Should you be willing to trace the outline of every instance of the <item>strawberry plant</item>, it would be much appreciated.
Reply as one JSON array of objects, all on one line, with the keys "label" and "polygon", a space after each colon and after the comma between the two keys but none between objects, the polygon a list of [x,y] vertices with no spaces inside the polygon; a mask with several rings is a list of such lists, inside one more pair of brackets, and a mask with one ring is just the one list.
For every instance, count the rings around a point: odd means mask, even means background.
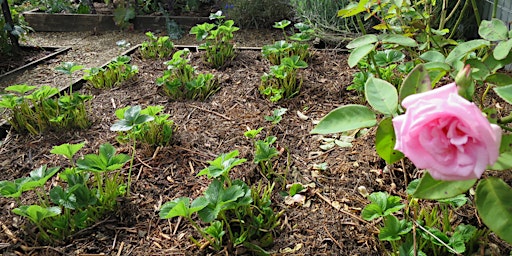
[{"label": "strawberry plant", "polygon": [[260,93],[268,97],[272,102],[276,102],[284,98],[291,98],[298,94],[302,85],[302,79],[299,80],[298,75],[298,69],[307,67],[308,65],[305,61],[301,60],[299,56],[293,55],[295,56],[283,58],[280,65],[271,66],[269,74],[264,74],[261,78],[261,84],[259,88]]},{"label": "strawberry plant", "polygon": [[[233,247],[242,246],[261,255],[270,255],[263,248],[273,244],[273,232],[280,224],[279,218],[283,212],[275,213],[271,206],[270,196],[274,185],[264,187],[261,183],[257,187],[250,188],[243,180],[230,180],[229,171],[246,161],[246,159],[239,159],[237,150],[225,154],[222,154],[214,160],[209,162],[209,166],[198,173],[198,177],[205,175],[212,180],[202,196],[192,200],[187,197],[177,198],[162,205],[160,209],[160,218],[165,219],[177,217],[183,217],[194,227],[214,250],[220,251],[224,248],[231,251]],[[206,228],[201,228],[200,223],[192,218],[195,213],[202,222],[209,224]]]},{"label": "strawberry plant", "polygon": [[146,32],[145,36],[146,35],[149,39],[149,41],[145,41],[141,43],[140,50],[142,57],[147,59],[152,58],[160,58],[158,59],[166,58],[172,54],[174,50],[174,43],[170,40],[169,36],[165,36],[159,37],[155,36],[152,32]]},{"label": "strawberry plant", "polygon": [[157,85],[162,86],[164,93],[172,99],[182,99],[180,98],[205,100],[219,89],[219,84],[217,79],[211,74],[197,74],[194,68],[189,64],[189,60],[184,58],[190,54],[190,50],[186,49],[185,50],[181,50],[174,53],[172,59],[164,63],[168,66],[168,68],[161,77],[156,80]]},{"label": "strawberry plant", "polygon": [[112,88],[120,85],[126,81],[135,77],[138,73],[138,66],[127,64],[130,62],[131,58],[127,56],[119,56],[111,62],[104,68],[93,67],[84,71],[85,73],[83,79],[87,81],[94,87],[99,89]]},{"label": "strawberry plant", "polygon": [[234,20],[228,20],[224,21],[225,16],[222,15],[222,10],[210,15],[210,19],[216,21],[215,24],[207,23],[199,24],[191,28],[190,34],[196,35],[196,39],[199,41],[205,40],[207,41],[198,47],[206,51],[204,59],[215,68],[219,68],[225,65],[227,62],[232,60],[235,56],[235,51],[233,42],[234,32],[240,29],[234,25]]},{"label": "strawberry plant", "polygon": [[93,97],[76,93],[60,95],[56,98],[52,97],[60,92],[58,89],[50,86],[43,86],[39,87],[26,85],[12,85],[5,89],[9,93],[2,96],[0,100],[0,108],[7,109],[7,119],[9,123],[16,131],[21,132],[27,131],[32,134],[36,135],[48,130],[63,130],[76,128],[80,129],[87,128],[90,124],[87,112],[86,102]]},{"label": "strawberry plant", "polygon": [[[49,168],[42,166],[30,172],[29,176],[16,179],[12,181],[0,181],[0,195],[4,197],[15,198],[18,205],[12,212],[30,220],[40,230],[36,235],[36,239],[53,243],[63,240],[79,230],[87,227],[99,220],[106,213],[115,209],[118,196],[123,196],[126,192],[126,187],[123,176],[120,175],[120,170],[131,157],[123,154],[116,154],[115,148],[108,143],[100,146],[99,154],[89,154],[80,159],[73,161],[74,156],[86,143],[78,144],[65,144],[53,147],[51,153],[64,156],[71,161],[71,166],[60,172],[58,181],[47,184],[52,177],[59,172],[60,167]],[[38,201],[31,205],[21,205],[20,197],[27,191],[34,191],[38,196]]]},{"label": "strawberry plant", "polygon": [[311,54],[309,50],[309,44],[303,42],[311,40],[311,35],[313,34],[313,30],[308,26],[302,23],[298,23],[294,25],[299,31],[298,33],[295,33],[290,36],[287,35],[285,28],[289,26],[291,22],[287,20],[283,20],[275,23],[273,27],[277,28],[282,30],[285,40],[278,41],[271,45],[264,45],[262,48],[262,54],[265,58],[269,60],[271,64],[275,65],[279,65],[282,59],[296,55],[302,60],[307,62],[310,58]]},{"label": "strawberry plant", "polygon": [[[118,140],[123,143],[129,142],[132,138],[137,141],[144,143],[151,146],[168,146],[173,136],[174,123],[170,118],[169,120],[170,115],[161,113],[165,107],[161,106],[150,106],[141,110],[139,106],[131,107],[129,106],[124,108],[116,110],[116,115],[121,121],[117,123],[113,127],[114,130],[118,130],[119,132]],[[130,123],[131,119],[135,119],[137,120]]]}]

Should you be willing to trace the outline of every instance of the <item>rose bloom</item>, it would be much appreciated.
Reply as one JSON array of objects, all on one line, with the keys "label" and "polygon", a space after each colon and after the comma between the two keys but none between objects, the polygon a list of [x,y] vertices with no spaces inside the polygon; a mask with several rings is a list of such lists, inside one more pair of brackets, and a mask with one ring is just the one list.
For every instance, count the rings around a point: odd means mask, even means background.
[{"label": "rose bloom", "polygon": [[488,165],[492,165],[498,159],[501,136],[501,130],[499,126],[491,124],[476,105],[459,96],[455,82],[427,92],[412,95],[405,98],[401,105],[406,108],[406,113],[392,119],[396,137],[395,149],[404,153],[418,168],[427,169],[433,178],[440,180],[466,180],[480,177]]}]

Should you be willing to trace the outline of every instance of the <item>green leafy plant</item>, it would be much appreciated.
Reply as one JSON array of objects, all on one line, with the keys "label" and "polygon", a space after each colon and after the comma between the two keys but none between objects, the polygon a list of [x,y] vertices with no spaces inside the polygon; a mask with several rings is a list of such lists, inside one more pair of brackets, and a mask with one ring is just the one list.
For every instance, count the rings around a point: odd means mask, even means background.
[{"label": "green leafy plant", "polygon": [[271,64],[278,65],[282,63],[282,59],[294,56],[294,55],[299,56],[299,59],[306,62],[310,59],[311,55],[309,48],[309,44],[303,42],[310,41],[313,31],[310,27],[302,23],[297,23],[293,26],[299,30],[299,33],[295,33],[290,36],[287,35],[285,28],[289,26],[291,22],[287,20],[282,21],[276,22],[275,21],[274,28],[282,29],[285,40],[278,41],[271,45],[264,45],[262,48],[262,54],[265,58],[269,60]]},{"label": "green leafy plant", "polygon": [[[161,106],[149,106],[144,109],[139,109],[138,106],[132,107],[129,106],[124,108],[116,110],[116,115],[121,121],[115,124],[112,128],[119,131],[118,141],[125,143],[129,142],[133,139],[142,143],[152,146],[167,146],[171,141],[174,128],[174,123],[170,118],[169,120],[170,115],[161,113],[165,107]],[[126,112],[130,109],[130,112]]]},{"label": "green leafy plant", "polygon": [[298,94],[302,85],[302,79],[298,79],[298,69],[308,67],[307,63],[299,58],[299,56],[294,55],[294,56],[282,59],[281,64],[270,67],[270,74],[264,74],[261,78],[261,83],[259,87],[260,93],[268,97],[272,102],[276,102],[284,98],[291,98]]},{"label": "green leafy plant", "polygon": [[274,136],[269,136],[263,140],[259,140],[255,141],[255,148],[254,163],[258,164],[264,176],[269,177],[275,174],[274,167],[274,159],[280,155],[278,150],[272,145],[278,139]]},{"label": "green leafy plant", "polygon": [[225,16],[222,16],[222,11],[217,11],[219,12],[210,15],[210,20],[215,20],[215,24],[207,23],[199,24],[191,28],[190,34],[196,35],[196,39],[199,41],[206,40],[199,48],[205,50],[205,60],[215,68],[223,67],[226,63],[232,60],[235,56],[235,51],[233,41],[234,34],[232,34],[240,29],[234,25],[234,20],[228,20],[224,21]]},{"label": "green leafy plant", "polygon": [[99,89],[103,89],[116,87],[133,78],[135,78],[138,73],[138,67],[135,65],[130,65],[129,63],[131,59],[129,56],[118,56],[115,60],[111,61],[105,68],[101,67],[95,67],[85,70],[85,74],[82,78],[87,81],[94,87]]},{"label": "green leafy plant", "polygon": [[[488,231],[484,230],[479,230],[475,227],[471,225],[459,224],[454,227],[450,220],[453,216],[455,210],[466,204],[467,199],[464,195],[460,194],[454,197],[441,200],[436,204],[427,208],[419,206],[417,199],[411,199],[410,203],[407,205],[401,203],[401,198],[397,196],[391,196],[383,192],[374,192],[367,197],[372,202],[366,206],[361,213],[362,218],[369,221],[375,221],[382,218],[379,235],[379,240],[389,242],[392,248],[391,255],[438,255],[450,253],[458,254],[475,252],[479,247],[477,241],[487,236]],[[408,193],[414,193],[419,180],[414,180],[408,188]],[[403,219],[398,218],[398,212],[405,208],[406,213]]]},{"label": "green leafy plant", "polygon": [[71,161],[71,166],[59,173],[59,181],[47,184],[52,177],[59,172],[60,167],[49,168],[42,166],[32,171],[28,177],[19,178],[13,181],[0,181],[0,196],[15,198],[17,203],[21,204],[20,198],[25,191],[34,191],[37,195],[38,201],[31,205],[20,205],[13,210],[14,213],[27,218],[38,228],[39,232],[35,234],[37,239],[47,243],[53,243],[64,240],[72,234],[89,226],[99,220],[106,213],[115,209],[118,196],[123,196],[126,192],[126,187],[123,176],[120,175],[120,170],[131,157],[123,154],[116,154],[115,148],[108,143],[100,146],[99,155],[89,154],[77,160],[75,165],[74,156],[86,143],[78,144],[65,144],[53,147],[51,153],[65,156]]},{"label": "green leafy plant", "polygon": [[16,131],[21,132],[29,131],[28,132],[36,135],[48,130],[64,130],[76,128],[80,129],[87,128],[90,124],[87,112],[86,102],[93,97],[76,93],[60,95],[56,98],[53,97],[60,92],[57,88],[46,86],[42,86],[38,88],[36,86],[20,85],[11,85],[4,90],[11,93],[4,94],[0,100],[0,108],[6,109],[7,119],[9,123]]},{"label": "green leafy plant", "polygon": [[277,124],[282,120],[282,116],[287,112],[287,109],[285,108],[277,108],[279,109],[274,109],[271,116],[265,116],[264,119],[268,121],[272,122],[272,124]]},{"label": "green leafy plant", "polygon": [[[263,248],[272,244],[273,240],[272,231],[279,226],[279,218],[283,212],[275,214],[271,206],[271,195],[274,185],[264,187],[261,183],[256,187],[252,189],[244,182],[240,180],[232,181],[229,175],[229,171],[247,160],[237,158],[238,152],[236,150],[222,155],[210,162],[210,166],[199,172],[198,176],[206,175],[212,181],[202,196],[192,200],[186,197],[175,199],[162,205],[160,212],[160,218],[167,219],[180,216],[186,219],[217,252],[225,248],[232,248],[242,245],[251,250],[264,255],[269,255]],[[210,224],[206,228],[202,228],[192,217],[195,212],[201,221]]]},{"label": "green leafy plant", "polygon": [[[332,111],[314,128],[313,133],[334,133],[374,126],[378,123],[376,137],[376,151],[389,165],[402,160],[404,155],[394,147],[396,142],[404,136],[399,130],[393,127],[392,117],[404,113],[399,103],[403,105],[408,96],[421,97],[449,73],[453,77],[456,83],[444,86],[458,90],[450,94],[464,99],[466,109],[478,109],[474,117],[482,117],[480,111],[488,115],[479,122],[485,127],[492,127],[496,132],[496,139],[492,137],[481,139],[492,144],[487,151],[494,151],[497,159],[490,160],[487,167],[472,167],[477,175],[462,177],[454,177],[459,181],[437,180],[430,176],[430,172],[435,173],[435,168],[425,167],[432,170],[425,173],[413,196],[433,200],[443,199],[465,192],[475,185],[482,172],[486,170],[509,170],[512,166],[510,159],[511,148],[510,143],[510,134],[504,133],[510,130],[509,124],[512,120],[509,114],[503,113],[499,116],[495,106],[485,107],[489,90],[493,89],[503,102],[512,103],[510,89],[511,80],[509,76],[497,71],[512,61],[510,33],[503,22],[495,19],[488,21],[482,21],[479,28],[481,38],[458,43],[453,47],[446,46],[441,49],[432,49],[424,52],[415,40],[399,34],[367,35],[351,42],[355,61],[348,59],[354,65],[360,57],[369,55],[378,44],[391,43],[395,46],[399,45],[408,52],[417,50],[418,57],[414,60],[419,62],[405,78],[398,87],[383,79],[371,77],[366,81],[364,91],[365,97],[371,108],[360,105],[346,105]],[[510,205],[505,198],[512,195],[512,189],[500,179],[488,176],[478,182],[475,192],[475,205],[479,216],[491,231],[507,242],[512,244],[511,235],[507,228],[512,221],[512,217],[506,210]],[[455,174],[462,168],[450,168]],[[491,204],[495,207],[493,211],[488,210]],[[378,122],[376,113],[383,118]],[[463,117],[453,114],[458,120]],[[476,134],[472,137],[478,138],[481,134]],[[426,150],[434,150],[428,147],[422,148]],[[494,146],[499,146],[499,151]]]},{"label": "green leafy plant", "polygon": [[168,68],[161,77],[157,78],[156,83],[163,88],[165,94],[172,99],[179,99],[183,98],[205,100],[216,92],[219,88],[218,80],[211,74],[196,74],[195,70],[189,63],[188,59],[184,58],[191,52],[187,49],[181,50],[174,53],[172,59],[164,63]]},{"label": "green leafy plant", "polygon": [[[131,23],[131,20],[135,18],[136,15],[135,10],[132,6],[129,6],[128,4],[124,4],[119,6],[114,10],[113,16],[114,14],[114,20],[116,25],[122,29],[129,29],[129,28],[133,29],[133,23]],[[121,2],[124,3],[124,1]]]},{"label": "green leafy plant", "polygon": [[250,139],[252,139],[256,138],[256,136],[265,128],[261,127],[257,129],[252,129],[245,132],[244,131],[244,136]]},{"label": "green leafy plant", "polygon": [[56,67],[55,70],[58,72],[68,75],[70,82],[69,92],[70,94],[73,93],[73,87],[72,89],[73,83],[73,73],[74,73],[83,69],[83,66],[73,62],[63,62],[61,65]]},{"label": "green leafy plant", "polygon": [[[143,134],[142,136],[139,136],[141,126],[146,123],[153,121],[155,117],[148,114],[141,113],[141,108],[138,104],[137,106],[130,106],[122,110],[116,111],[116,115],[121,119],[113,124],[110,128],[111,131],[122,132],[127,132],[119,138],[122,140],[127,139],[131,140],[132,144],[132,156],[129,169],[128,176],[128,183],[127,187],[128,191],[128,195],[130,193],[131,181],[131,176],[133,164],[133,160],[135,156],[138,136],[143,138],[147,135],[149,136],[149,134]],[[154,130],[153,132],[159,132]]]},{"label": "green leafy plant", "polygon": [[140,52],[143,58],[160,58],[158,59],[166,58],[171,55],[174,51],[174,43],[170,40],[169,36],[163,36],[159,37],[155,36],[152,32],[146,32],[146,36],[148,37],[149,41],[142,42],[140,48]]}]

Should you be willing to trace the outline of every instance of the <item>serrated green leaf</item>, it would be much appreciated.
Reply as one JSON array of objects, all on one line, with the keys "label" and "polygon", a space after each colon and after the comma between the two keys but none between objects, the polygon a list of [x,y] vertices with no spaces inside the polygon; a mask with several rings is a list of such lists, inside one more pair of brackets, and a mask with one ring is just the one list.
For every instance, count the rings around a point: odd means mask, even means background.
[{"label": "serrated green leaf", "polygon": [[190,217],[190,211],[189,213],[190,203],[190,198],[186,197],[181,197],[166,203],[161,206],[160,210],[159,215],[161,219],[167,219],[180,216],[183,217]]},{"label": "serrated green leaf", "polygon": [[25,93],[35,89],[38,87],[36,86],[31,86],[24,84],[19,84],[15,85],[12,85],[5,88],[5,92],[6,91],[16,92],[20,94],[25,94]]},{"label": "serrated green leaf", "polygon": [[348,18],[356,15],[367,10],[366,5],[367,4],[369,0],[361,0],[356,4],[350,4],[345,7],[345,8],[338,11],[338,17]]},{"label": "serrated green leaf", "polygon": [[335,133],[353,130],[366,127],[370,127],[374,126],[377,122],[375,113],[365,106],[359,105],[351,105],[353,104],[340,107],[332,111],[322,118],[317,125],[310,133],[315,134],[324,134]]},{"label": "serrated green leaf", "polygon": [[60,146],[54,146],[50,152],[50,153],[55,154],[62,155],[68,158],[68,159],[72,159],[72,158],[85,144],[85,142],[81,142],[83,143],[73,144],[69,144],[69,143],[58,145]]},{"label": "serrated green leaf", "polygon": [[373,203],[366,205],[363,209],[361,213],[361,217],[365,220],[370,221],[377,218],[381,217],[383,214],[381,207],[377,204]]},{"label": "serrated green leaf", "polygon": [[84,156],[84,158],[77,160],[77,164],[78,168],[82,170],[86,170],[96,172],[102,172],[115,170],[120,168],[129,161],[131,157],[125,154],[120,154],[116,155],[116,150],[110,143],[105,143],[100,146],[99,153],[98,155],[94,154],[88,154]]},{"label": "serrated green leaf", "polygon": [[13,181],[2,180],[4,181],[0,181],[0,195],[3,195],[1,196],[10,198],[8,197],[16,198],[20,197],[22,192],[20,183],[12,182]]},{"label": "serrated green leaf", "polygon": [[380,51],[374,56],[376,64],[379,66],[386,66],[391,64],[394,63],[402,61],[405,57],[405,56],[402,52],[395,50],[386,50],[384,51]]},{"label": "serrated green leaf", "polygon": [[512,188],[502,180],[494,177],[490,177],[480,181],[476,189],[476,196],[475,203],[479,216],[489,229],[498,235],[502,239],[511,244],[512,244],[512,229],[510,228],[512,225],[512,212],[509,210],[512,209],[512,201],[509,199],[512,198]]},{"label": "serrated green leaf", "polygon": [[49,179],[54,175],[60,170],[60,167],[57,167],[47,168],[46,165],[43,165],[30,172],[29,177],[28,179],[23,179],[22,177],[23,182],[20,187],[21,191],[27,191],[37,187],[42,187],[47,181]]},{"label": "serrated green leaf", "polygon": [[38,205],[24,205],[19,207],[12,210],[14,213],[28,218],[33,222],[37,224],[41,223],[41,221],[47,218],[53,217],[58,215],[62,213],[60,207],[55,206],[53,207],[49,207],[45,208]]},{"label": "serrated green leaf", "polygon": [[211,165],[206,168],[200,171],[197,176],[207,175],[208,178],[216,178],[224,175],[228,175],[229,171],[236,166],[246,162],[247,159],[244,158],[240,159],[235,157],[239,155],[239,150],[235,150],[228,153],[220,154],[215,160],[207,162]]},{"label": "serrated green leaf", "polygon": [[71,193],[67,193],[62,187],[58,186],[56,186],[50,190],[49,194],[51,201],[57,205],[62,206],[65,208],[70,209],[75,209],[76,207],[76,199],[75,195]]},{"label": "serrated green leaf", "polygon": [[450,205],[454,207],[458,208],[466,204],[466,203],[468,199],[464,194],[461,194],[454,197],[443,199],[437,200],[441,203],[449,204]]}]

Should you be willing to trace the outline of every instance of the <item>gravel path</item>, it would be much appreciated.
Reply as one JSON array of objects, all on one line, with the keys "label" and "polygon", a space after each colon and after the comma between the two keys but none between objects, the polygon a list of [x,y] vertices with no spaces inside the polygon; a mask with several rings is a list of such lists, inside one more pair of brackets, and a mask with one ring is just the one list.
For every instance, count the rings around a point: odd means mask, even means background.
[{"label": "gravel path", "polygon": [[[16,76],[11,76],[0,81],[0,89],[15,84],[42,85],[49,85],[59,87],[63,87],[70,83],[69,77],[53,70],[64,62],[74,62],[87,68],[98,67],[106,63],[128,49],[127,47],[120,47],[115,43],[123,39],[132,46],[139,44],[147,39],[144,33],[139,31],[131,32],[112,31],[112,32],[95,33],[89,32],[37,32],[29,34],[24,44],[35,46],[56,47],[72,47],[69,51],[45,62]],[[237,46],[260,46],[271,43],[281,37],[280,31],[272,30],[239,30],[235,37]],[[172,41],[177,45],[196,45],[198,44],[192,35],[185,34],[183,38]],[[84,72],[76,72],[73,76],[73,81],[80,79]]]},{"label": "gravel path", "polygon": [[[0,81],[0,88],[4,88],[13,84],[48,85],[59,87],[63,87],[70,82],[68,77],[55,71],[55,67],[59,66],[63,62],[75,62],[88,68],[102,65],[121,53],[127,49],[115,45],[118,40],[125,40],[132,45],[140,44],[145,38],[144,33],[134,33],[112,32],[101,34],[71,32],[63,33],[62,32],[54,33],[37,32],[29,35],[25,44],[34,46],[57,47],[72,47],[69,51],[23,72],[19,75],[15,76],[11,76],[4,80]],[[76,79],[80,78],[83,74],[82,72],[76,72],[73,78]]]}]

